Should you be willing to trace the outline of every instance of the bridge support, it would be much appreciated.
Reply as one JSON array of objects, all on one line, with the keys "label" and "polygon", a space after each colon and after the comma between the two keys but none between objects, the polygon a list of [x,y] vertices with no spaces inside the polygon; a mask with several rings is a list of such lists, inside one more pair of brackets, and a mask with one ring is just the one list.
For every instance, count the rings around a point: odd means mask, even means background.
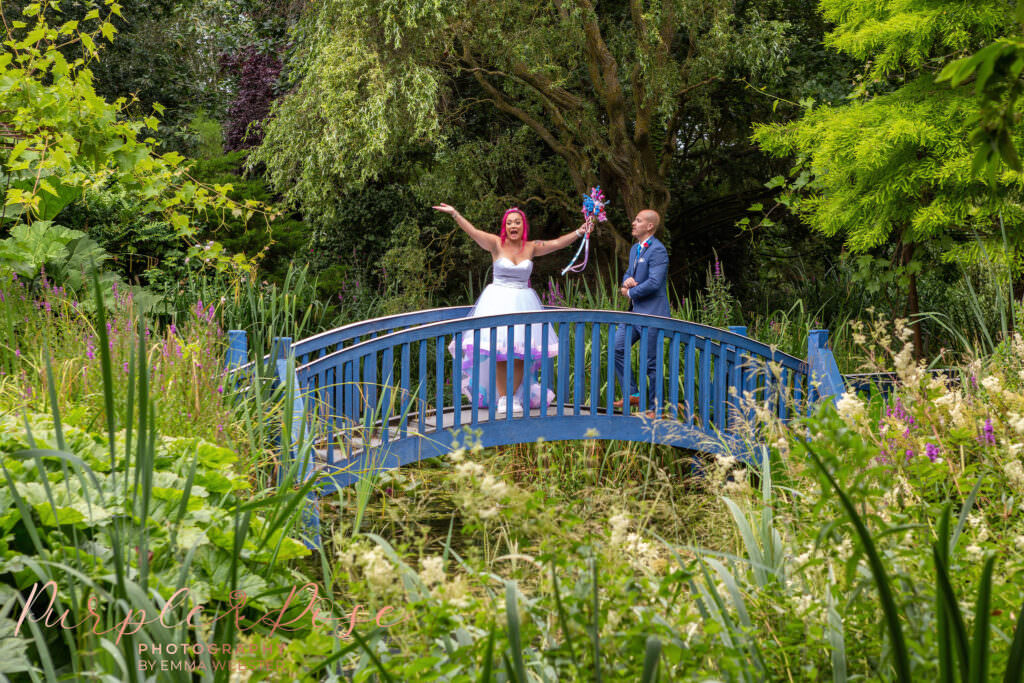
[{"label": "bridge support", "polygon": [[808,356],[807,361],[810,377],[811,404],[823,399],[830,399],[835,403],[846,390],[845,381],[840,371],[834,355],[828,344],[829,336],[829,330],[818,329],[810,331],[808,335]]},{"label": "bridge support", "polygon": [[[281,442],[282,465],[278,467],[278,483],[282,480],[281,472],[286,467],[291,467],[300,457],[302,461],[298,467],[297,480],[300,485],[307,483],[315,474],[314,458],[310,432],[306,428],[306,402],[303,397],[297,375],[291,337],[278,337],[273,340],[272,355],[275,359],[277,384],[285,389],[284,405],[287,406],[283,421],[290,422],[287,435],[289,442],[286,447],[283,433]],[[307,501],[301,515],[302,540],[309,549],[321,549],[320,522],[320,502],[318,493],[313,488],[307,495]]]}]

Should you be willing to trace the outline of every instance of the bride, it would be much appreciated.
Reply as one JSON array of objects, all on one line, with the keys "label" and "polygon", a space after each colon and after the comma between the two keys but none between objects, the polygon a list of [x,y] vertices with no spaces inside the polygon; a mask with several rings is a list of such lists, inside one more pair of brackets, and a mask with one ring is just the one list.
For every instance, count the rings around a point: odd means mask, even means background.
[{"label": "bride", "polygon": [[[516,207],[508,209],[502,217],[500,236],[477,229],[454,208],[442,203],[432,208],[449,215],[482,248],[489,252],[493,259],[493,282],[484,289],[470,313],[471,317],[544,310],[540,298],[528,285],[533,266],[533,259],[566,247],[591,230],[590,221],[586,222],[574,231],[550,241],[528,240],[528,224],[525,214]],[[521,414],[523,409],[521,385],[524,373],[525,342],[525,325],[516,325],[512,353],[508,353],[506,328],[498,328],[495,352],[496,362],[496,414],[505,414],[507,410],[507,361],[513,360],[512,414]],[[490,328],[480,332],[480,355],[479,386],[472,387],[473,333],[465,334],[462,343],[462,392],[472,400],[475,395],[479,407],[487,407],[490,346]],[[544,357],[542,346],[542,324],[532,324],[531,328],[530,373],[536,373]],[[547,358],[555,357],[559,348],[557,335],[549,323]],[[530,408],[537,408],[542,405],[539,385],[531,383]],[[553,398],[553,392],[549,389],[543,402],[546,406]],[[449,352],[454,353],[454,340],[449,346]]]}]

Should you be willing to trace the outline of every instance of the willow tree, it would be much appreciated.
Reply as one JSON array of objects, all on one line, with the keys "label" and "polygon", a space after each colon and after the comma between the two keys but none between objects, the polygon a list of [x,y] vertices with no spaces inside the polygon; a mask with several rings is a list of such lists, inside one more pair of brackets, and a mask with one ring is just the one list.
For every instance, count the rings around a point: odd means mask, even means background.
[{"label": "willow tree", "polygon": [[[501,116],[519,133],[543,143],[557,159],[571,187],[545,188],[549,196],[573,208],[588,186],[599,184],[629,214],[647,206],[664,211],[670,199],[668,176],[682,154],[701,145],[710,86],[720,81],[779,66],[783,25],[762,19],[752,10],[737,18],[731,0],[622,0],[596,3],[591,0],[383,0],[329,0],[312,9],[297,31],[298,47],[290,65],[294,87],[277,104],[263,144],[252,161],[265,163],[270,180],[290,197],[311,208],[339,188],[353,188],[386,170],[413,143],[436,151],[465,138],[453,133],[475,118]],[[619,240],[629,233],[623,225]]]},{"label": "willow tree", "polygon": [[[972,141],[979,106],[970,82],[953,87],[935,80],[945,66],[1014,28],[1013,9],[1008,2],[989,0],[972,3],[937,0],[822,0],[820,9],[835,26],[825,43],[864,62],[864,75],[846,105],[814,108],[793,123],[758,126],[753,139],[772,153],[796,158],[793,208],[813,228],[828,236],[844,235],[849,249],[857,254],[887,249],[906,286],[907,312],[914,317],[921,310],[916,277],[925,265],[923,245],[946,260],[977,263],[992,260],[1019,271],[1024,263],[1021,249],[1024,226],[1021,175],[1009,169],[987,182],[973,171],[975,152]],[[914,337],[919,356],[923,350],[919,323]]]}]

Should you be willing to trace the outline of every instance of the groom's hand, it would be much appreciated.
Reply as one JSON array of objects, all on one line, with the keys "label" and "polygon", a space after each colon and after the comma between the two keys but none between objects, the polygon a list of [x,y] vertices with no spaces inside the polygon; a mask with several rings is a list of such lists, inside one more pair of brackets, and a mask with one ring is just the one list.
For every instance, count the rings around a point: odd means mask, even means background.
[{"label": "groom's hand", "polygon": [[630,289],[624,286],[620,288],[620,293],[624,296],[628,297],[628,290]]},{"label": "groom's hand", "polygon": [[623,284],[623,288],[628,289],[634,287],[638,284],[633,277],[630,277],[625,280]]}]

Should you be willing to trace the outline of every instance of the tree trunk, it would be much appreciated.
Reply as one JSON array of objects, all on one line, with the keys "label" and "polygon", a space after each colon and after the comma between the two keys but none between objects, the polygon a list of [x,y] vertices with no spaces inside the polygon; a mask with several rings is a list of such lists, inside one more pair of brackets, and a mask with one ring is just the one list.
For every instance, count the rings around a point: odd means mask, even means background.
[{"label": "tree trunk", "polygon": [[[912,322],[913,335],[915,358],[919,360],[924,357],[921,323],[919,315],[920,309],[915,274],[910,272],[909,276],[907,310]],[[902,253],[902,265],[906,268],[911,262],[916,245],[912,243],[903,244]]]}]

